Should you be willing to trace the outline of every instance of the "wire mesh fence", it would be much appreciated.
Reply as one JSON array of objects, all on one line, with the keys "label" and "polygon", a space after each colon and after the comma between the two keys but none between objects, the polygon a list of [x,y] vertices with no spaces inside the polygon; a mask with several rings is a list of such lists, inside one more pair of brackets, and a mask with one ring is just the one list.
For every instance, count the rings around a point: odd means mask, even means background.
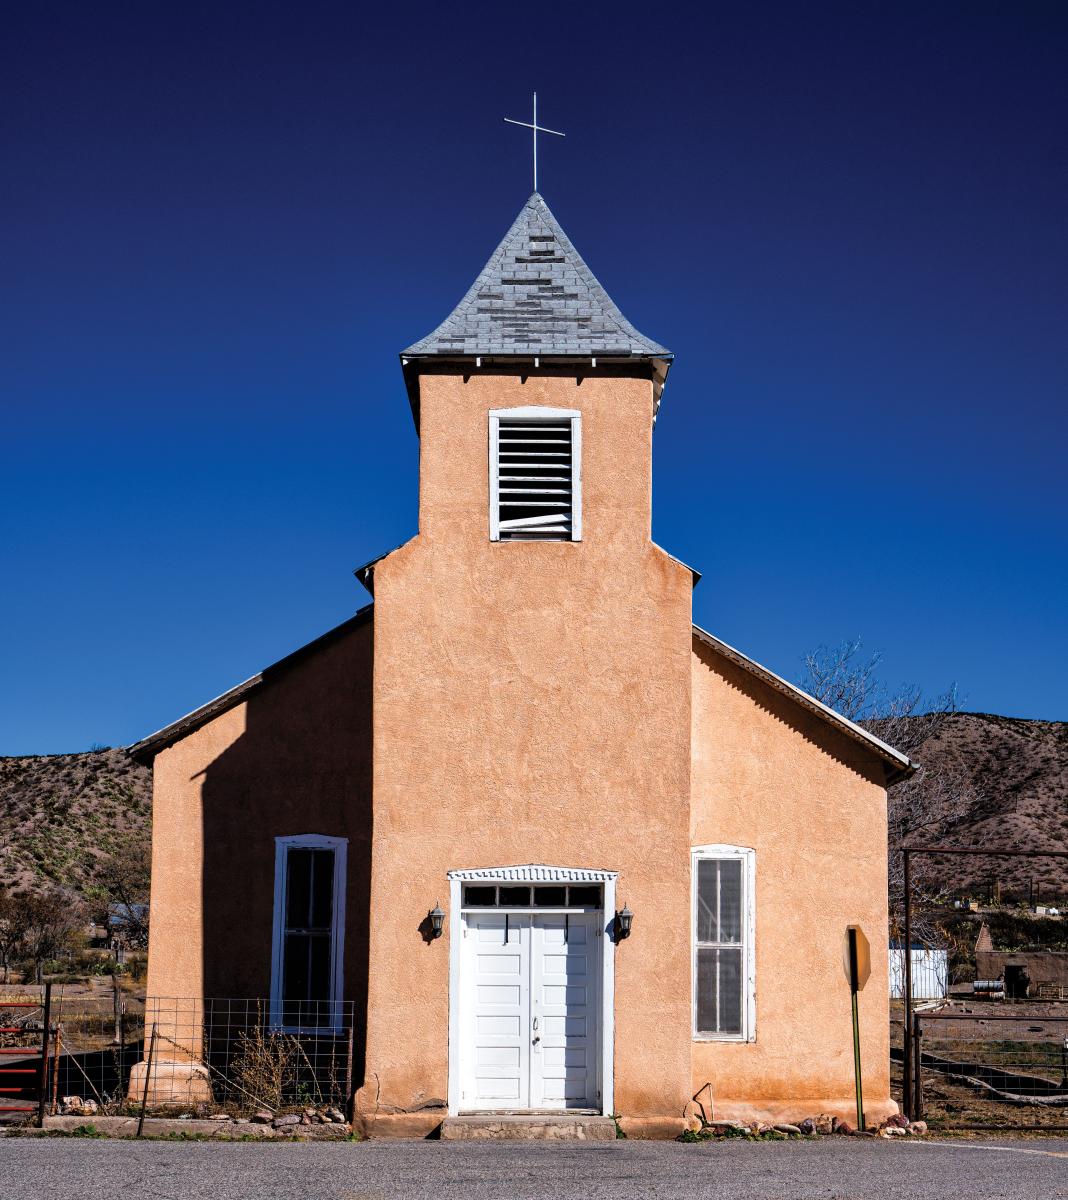
[{"label": "wire mesh fence", "polygon": [[1018,1012],[917,1011],[914,1018],[915,1039],[914,1056],[919,1068],[914,1117],[923,1117],[935,1128],[1068,1129],[1068,1015],[1059,1006],[1028,1003],[1017,1006]]},{"label": "wire mesh fence", "polygon": [[[56,987],[53,992],[45,1096],[47,1112],[86,1116],[128,1114],[141,1109],[206,1116],[225,1111],[234,1117],[264,1111],[275,1115],[310,1108],[348,1113],[352,1091],[353,1003],[312,1003],[274,1013],[268,999],[143,997],[115,990],[112,995],[88,994],[77,988]],[[0,1016],[13,998],[0,990]],[[34,1032],[40,1050],[40,1011]]]}]

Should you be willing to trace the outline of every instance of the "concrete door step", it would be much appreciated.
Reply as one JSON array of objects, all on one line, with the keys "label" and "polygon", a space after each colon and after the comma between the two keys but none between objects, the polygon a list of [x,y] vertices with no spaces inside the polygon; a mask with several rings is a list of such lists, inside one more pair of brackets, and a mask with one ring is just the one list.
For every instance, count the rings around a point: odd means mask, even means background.
[{"label": "concrete door step", "polygon": [[611,1117],[568,1114],[509,1114],[448,1117],[442,1122],[440,1136],[442,1140],[585,1140],[608,1141],[617,1139],[615,1123]]}]

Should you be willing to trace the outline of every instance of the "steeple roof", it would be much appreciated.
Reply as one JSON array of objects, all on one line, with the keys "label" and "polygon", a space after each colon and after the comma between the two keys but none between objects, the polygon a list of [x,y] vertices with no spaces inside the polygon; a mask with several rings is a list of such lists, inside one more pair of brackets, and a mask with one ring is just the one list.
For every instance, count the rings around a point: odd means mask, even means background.
[{"label": "steeple roof", "polygon": [[534,192],[464,298],[440,326],[402,352],[402,357],[568,357],[640,358],[661,360],[661,378],[673,355],[666,348],[639,333],[622,314],[575,249],[540,194]]}]

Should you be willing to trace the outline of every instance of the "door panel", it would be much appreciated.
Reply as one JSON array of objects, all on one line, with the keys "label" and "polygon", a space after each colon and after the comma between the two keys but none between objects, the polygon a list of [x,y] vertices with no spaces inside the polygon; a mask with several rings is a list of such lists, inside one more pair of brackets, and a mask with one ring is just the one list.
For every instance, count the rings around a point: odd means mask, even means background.
[{"label": "door panel", "polygon": [[598,1019],[600,964],[600,914],[545,915],[533,916],[531,950],[531,1023],[538,1021],[532,1044],[530,1093],[532,1106],[550,1108],[598,1107]]},{"label": "door panel", "polygon": [[530,919],[524,916],[470,913],[464,915],[464,939],[461,988],[462,1008],[466,1016],[462,1033],[461,1058],[461,1096],[464,1108],[529,1107],[529,971]]}]

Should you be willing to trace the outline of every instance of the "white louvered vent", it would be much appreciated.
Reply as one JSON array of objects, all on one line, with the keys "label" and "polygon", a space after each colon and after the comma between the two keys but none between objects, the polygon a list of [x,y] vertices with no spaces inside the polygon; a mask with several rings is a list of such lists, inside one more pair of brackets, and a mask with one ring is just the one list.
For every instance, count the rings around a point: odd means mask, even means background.
[{"label": "white louvered vent", "polygon": [[579,414],[572,410],[543,409],[537,407],[490,412],[490,523],[492,540],[581,540],[581,438]]}]

